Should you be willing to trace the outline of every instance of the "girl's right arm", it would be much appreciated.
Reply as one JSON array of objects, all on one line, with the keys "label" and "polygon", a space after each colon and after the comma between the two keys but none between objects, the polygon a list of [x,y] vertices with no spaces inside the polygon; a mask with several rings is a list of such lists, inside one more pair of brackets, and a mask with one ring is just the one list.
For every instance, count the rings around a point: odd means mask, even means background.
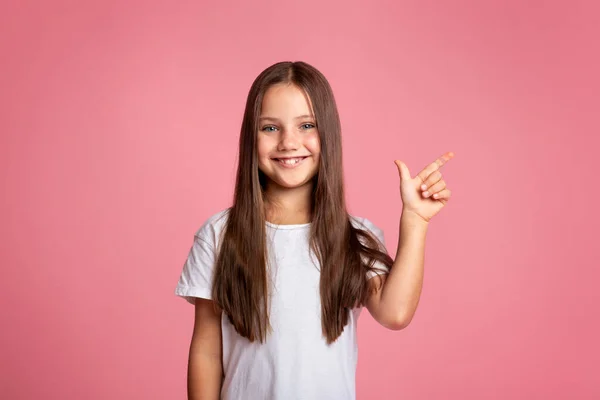
[{"label": "girl's right arm", "polygon": [[223,375],[222,362],[221,313],[214,310],[213,301],[201,298],[196,298],[195,307],[195,317],[193,333],[189,352],[188,373],[188,400],[219,400],[221,388]]}]

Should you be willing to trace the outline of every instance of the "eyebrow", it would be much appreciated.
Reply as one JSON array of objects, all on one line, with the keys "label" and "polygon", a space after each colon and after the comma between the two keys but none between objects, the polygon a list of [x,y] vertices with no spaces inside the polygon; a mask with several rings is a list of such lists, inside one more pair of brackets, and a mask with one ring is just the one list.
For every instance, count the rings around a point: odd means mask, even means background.
[{"label": "eyebrow", "polygon": [[[302,115],[294,118],[297,120],[298,119],[314,119],[314,117],[310,115]],[[266,117],[260,117],[259,120],[266,120],[279,121],[279,119],[272,117],[268,117],[264,116]]]}]

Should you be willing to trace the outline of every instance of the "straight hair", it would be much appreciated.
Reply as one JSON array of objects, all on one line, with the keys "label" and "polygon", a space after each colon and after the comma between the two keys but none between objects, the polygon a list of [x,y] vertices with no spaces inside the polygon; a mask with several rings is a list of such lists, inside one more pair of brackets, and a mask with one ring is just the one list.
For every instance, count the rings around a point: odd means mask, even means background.
[{"label": "straight hair", "polygon": [[264,342],[270,329],[268,296],[265,193],[267,178],[259,169],[257,150],[258,121],[264,96],[269,87],[278,84],[292,84],[303,90],[312,103],[321,145],[321,153],[318,170],[314,178],[311,203],[310,247],[317,257],[320,265],[320,288],[322,332],[328,344],[333,343],[341,334],[349,318],[351,308],[365,305],[370,293],[367,272],[376,269],[374,265],[378,261],[391,269],[393,261],[380,241],[369,231],[353,226],[346,205],[344,187],[340,120],[332,89],[323,74],[310,64],[299,62],[278,62],[260,73],[253,83],[248,94],[240,132],[238,164],[233,204],[229,211],[216,261],[212,293],[212,298],[225,314],[238,333],[252,341]]}]

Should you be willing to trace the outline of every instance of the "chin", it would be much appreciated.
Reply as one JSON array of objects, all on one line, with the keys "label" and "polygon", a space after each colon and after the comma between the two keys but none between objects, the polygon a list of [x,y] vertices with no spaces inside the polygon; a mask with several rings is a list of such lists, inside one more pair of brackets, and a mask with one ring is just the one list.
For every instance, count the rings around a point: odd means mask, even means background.
[{"label": "chin", "polygon": [[273,180],[272,182],[276,184],[276,185],[284,188],[291,189],[302,187],[311,184],[312,180],[312,179],[302,181],[298,182],[291,181]]},{"label": "chin", "polygon": [[259,167],[261,171],[264,175],[268,183],[281,188],[292,189],[303,187],[313,184],[319,170],[313,170],[302,173],[302,171],[291,172],[274,170],[269,168],[265,168],[263,169]]},{"label": "chin", "polygon": [[282,176],[275,174],[270,176],[266,174],[267,180],[272,184],[281,188],[292,189],[303,187],[313,184],[316,174],[309,174],[311,175],[301,174],[304,176],[298,176],[294,177],[290,176]]}]

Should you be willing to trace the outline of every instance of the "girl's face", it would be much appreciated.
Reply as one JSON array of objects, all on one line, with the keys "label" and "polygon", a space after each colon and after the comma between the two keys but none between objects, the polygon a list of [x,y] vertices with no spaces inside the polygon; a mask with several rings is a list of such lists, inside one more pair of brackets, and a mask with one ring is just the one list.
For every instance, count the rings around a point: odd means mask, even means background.
[{"label": "girl's face", "polygon": [[295,188],[309,184],[318,171],[320,152],[320,141],[315,119],[308,97],[303,90],[292,84],[278,84],[270,87],[266,92],[263,98],[257,138],[257,148],[259,168],[266,176],[270,184],[274,184],[286,188]]}]

